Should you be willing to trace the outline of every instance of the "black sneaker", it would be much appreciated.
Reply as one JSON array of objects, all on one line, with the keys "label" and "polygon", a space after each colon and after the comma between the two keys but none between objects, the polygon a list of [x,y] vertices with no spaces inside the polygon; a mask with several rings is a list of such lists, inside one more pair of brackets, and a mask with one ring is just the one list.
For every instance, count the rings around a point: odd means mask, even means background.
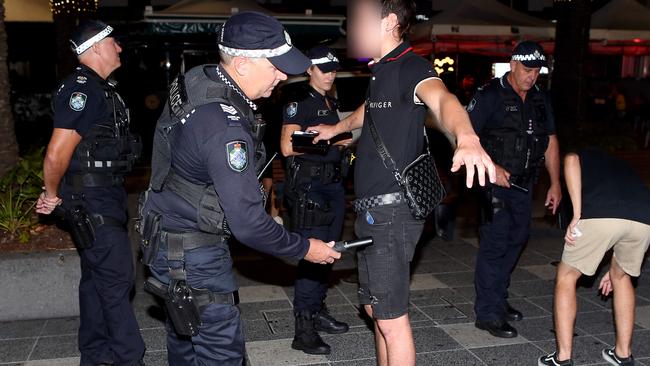
[{"label": "black sneaker", "polygon": [[573,366],[573,362],[572,359],[562,361],[558,361],[556,352],[554,352],[546,356],[543,356],[538,359],[538,366]]},{"label": "black sneaker", "polygon": [[605,361],[612,365],[631,366],[635,365],[634,359],[632,355],[626,358],[621,358],[616,355],[614,347],[610,349],[604,349],[602,352],[602,356]]}]

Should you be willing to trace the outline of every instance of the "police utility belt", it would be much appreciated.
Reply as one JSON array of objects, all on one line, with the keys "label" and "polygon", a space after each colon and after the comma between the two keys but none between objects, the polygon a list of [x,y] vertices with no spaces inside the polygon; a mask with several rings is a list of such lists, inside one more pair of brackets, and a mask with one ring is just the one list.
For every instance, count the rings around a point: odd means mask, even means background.
[{"label": "police utility belt", "polygon": [[326,184],[337,183],[341,181],[341,170],[340,163],[326,162],[317,162],[299,158],[294,158],[294,159],[290,166],[292,177],[294,179],[302,180],[306,179],[310,180],[317,177],[319,178],[321,184]]},{"label": "police utility belt", "polygon": [[155,232],[146,232],[142,239],[142,245],[148,247],[147,251],[143,249],[143,263],[150,265],[155,260],[158,250],[166,247],[170,281],[169,285],[163,283],[152,277],[148,278],[143,286],[146,291],[164,299],[167,312],[177,334],[191,337],[199,334],[199,329],[202,323],[201,316],[206,307],[212,304],[235,305],[239,303],[238,292],[224,293],[216,293],[206,289],[194,288],[188,284],[185,269],[185,251],[212,245],[227,245],[227,236],[198,232],[175,233],[159,229],[161,214],[147,215],[147,218],[153,217],[154,222],[144,223],[153,229],[147,229]]}]

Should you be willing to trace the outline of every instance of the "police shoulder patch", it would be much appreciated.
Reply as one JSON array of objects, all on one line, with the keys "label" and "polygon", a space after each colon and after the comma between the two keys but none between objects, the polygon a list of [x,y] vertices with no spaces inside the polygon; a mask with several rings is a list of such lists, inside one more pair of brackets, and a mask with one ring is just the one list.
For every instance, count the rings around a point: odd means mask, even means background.
[{"label": "police shoulder patch", "polygon": [[296,116],[298,109],[298,103],[296,102],[291,102],[293,103],[289,103],[286,108],[286,113],[287,117],[292,118]]},{"label": "police shoulder patch", "polygon": [[235,140],[227,143],[226,146],[226,150],[228,166],[234,171],[239,173],[244,171],[248,166],[248,155],[247,142],[240,140]]},{"label": "police shoulder patch", "polygon": [[83,110],[85,107],[87,99],[87,95],[81,92],[75,92],[73,93],[72,93],[69,101],[69,105],[71,109],[78,112]]}]

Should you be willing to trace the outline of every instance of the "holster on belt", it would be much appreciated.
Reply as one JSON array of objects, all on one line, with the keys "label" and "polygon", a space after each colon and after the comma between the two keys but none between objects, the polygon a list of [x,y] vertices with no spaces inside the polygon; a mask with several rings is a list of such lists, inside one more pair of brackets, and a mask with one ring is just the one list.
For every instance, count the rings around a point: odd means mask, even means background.
[{"label": "holster on belt", "polygon": [[83,205],[76,205],[71,208],[66,209],[61,206],[57,206],[53,212],[67,223],[74,245],[80,250],[92,248],[95,240],[95,233],[96,227],[104,225],[122,226],[123,225],[119,220],[97,214],[89,214]]},{"label": "holster on belt", "polygon": [[323,207],[318,203],[312,200],[308,199],[308,192],[303,191],[298,193],[297,200],[291,204],[290,227],[291,231],[310,229],[315,226],[326,226],[331,224],[335,218],[335,214],[327,207]]}]

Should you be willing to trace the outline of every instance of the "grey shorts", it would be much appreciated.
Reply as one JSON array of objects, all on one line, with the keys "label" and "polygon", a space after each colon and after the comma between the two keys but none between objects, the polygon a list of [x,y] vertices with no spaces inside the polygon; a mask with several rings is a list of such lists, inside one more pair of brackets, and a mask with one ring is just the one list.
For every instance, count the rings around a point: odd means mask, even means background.
[{"label": "grey shorts", "polygon": [[376,207],[359,212],[355,224],[355,232],[358,237],[371,236],[374,241],[374,245],[358,250],[359,294],[359,302],[364,305],[371,305],[373,310],[373,317],[377,319],[392,319],[397,318],[408,313],[410,275],[410,264],[423,229],[424,221],[413,218],[407,205],[403,203]]}]

